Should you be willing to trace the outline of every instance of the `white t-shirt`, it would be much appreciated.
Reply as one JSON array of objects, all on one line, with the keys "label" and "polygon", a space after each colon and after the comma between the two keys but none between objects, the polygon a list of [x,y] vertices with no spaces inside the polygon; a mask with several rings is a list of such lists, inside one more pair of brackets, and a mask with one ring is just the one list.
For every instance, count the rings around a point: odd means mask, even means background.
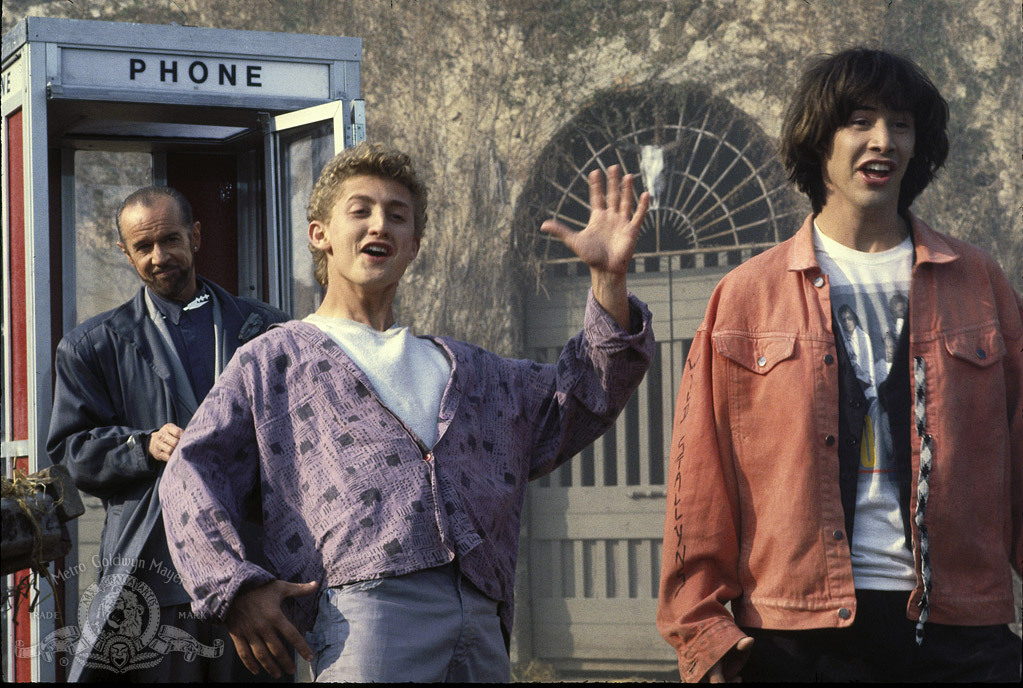
[{"label": "white t-shirt", "polygon": [[911,550],[907,548],[893,459],[892,438],[887,414],[878,400],[878,388],[887,377],[907,312],[913,260],[913,244],[909,237],[892,249],[874,253],[861,252],[842,245],[823,234],[815,225],[814,236],[816,256],[823,271],[829,276],[832,307],[856,375],[862,384],[868,405],[861,445],[851,556],[856,589],[911,590],[915,585],[914,562]]},{"label": "white t-shirt", "polygon": [[382,332],[362,323],[343,318],[333,318],[311,314],[303,320],[318,327],[337,342],[345,352],[367,376],[374,390],[385,406],[410,428],[431,449],[437,440],[438,418],[442,397],[450,376],[451,365],[444,351],[432,341],[411,335],[407,327],[394,326]]}]

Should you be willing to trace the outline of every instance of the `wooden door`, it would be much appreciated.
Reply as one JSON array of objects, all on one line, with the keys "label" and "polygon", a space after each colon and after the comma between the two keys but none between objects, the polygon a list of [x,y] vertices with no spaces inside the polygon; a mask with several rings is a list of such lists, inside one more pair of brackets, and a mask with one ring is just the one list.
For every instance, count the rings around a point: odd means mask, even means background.
[{"label": "wooden door", "polygon": [[238,187],[237,156],[231,153],[193,152],[172,151],[167,153],[167,185],[180,191],[192,205],[194,218],[201,223],[201,248],[196,258],[196,273],[214,282],[232,294],[239,294],[238,229]]}]

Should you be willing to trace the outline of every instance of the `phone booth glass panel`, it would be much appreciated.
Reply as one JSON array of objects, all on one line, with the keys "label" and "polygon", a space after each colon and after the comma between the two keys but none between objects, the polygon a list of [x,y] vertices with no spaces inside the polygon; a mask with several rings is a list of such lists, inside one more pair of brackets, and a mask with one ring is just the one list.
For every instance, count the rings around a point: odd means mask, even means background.
[{"label": "phone booth glass panel", "polygon": [[311,132],[303,132],[282,142],[283,148],[281,173],[286,185],[288,202],[282,209],[283,218],[292,238],[290,249],[292,276],[291,309],[297,316],[302,317],[314,311],[322,299],[322,290],[315,278],[312,257],[308,249],[306,210],[315,181],[323,167],[334,154],[334,139],[332,122],[324,122],[315,126]]},{"label": "phone booth glass panel", "polygon": [[74,230],[71,256],[74,262],[74,300],[75,324],[120,305],[129,299],[138,290],[139,278],[121,253],[113,249],[118,236],[112,220],[121,201],[135,189],[153,184],[152,155],[140,152],[76,151],[74,155]]}]

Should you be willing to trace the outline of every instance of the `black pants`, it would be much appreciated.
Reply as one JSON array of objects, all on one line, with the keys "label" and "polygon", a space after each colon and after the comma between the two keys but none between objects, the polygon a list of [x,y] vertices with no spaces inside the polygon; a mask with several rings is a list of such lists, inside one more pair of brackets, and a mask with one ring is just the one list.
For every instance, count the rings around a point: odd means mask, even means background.
[{"label": "black pants", "polygon": [[923,643],[918,646],[915,639],[916,622],[905,618],[909,592],[857,590],[857,616],[849,628],[788,631],[747,628],[742,630],[755,639],[749,659],[741,674],[744,681],[911,682],[1016,682],[1020,681],[1021,641],[1006,625],[988,626],[954,626],[926,622]]}]

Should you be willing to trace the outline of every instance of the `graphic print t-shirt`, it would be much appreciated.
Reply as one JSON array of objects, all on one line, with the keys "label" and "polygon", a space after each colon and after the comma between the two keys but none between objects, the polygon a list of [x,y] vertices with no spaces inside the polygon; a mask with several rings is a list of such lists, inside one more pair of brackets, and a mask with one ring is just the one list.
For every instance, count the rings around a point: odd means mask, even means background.
[{"label": "graphic print t-shirt", "polygon": [[914,245],[909,237],[891,250],[867,254],[847,247],[827,237],[815,225],[814,236],[816,256],[831,285],[830,293],[835,319],[857,378],[862,385],[868,406],[861,444],[854,526],[851,542],[852,563],[856,588],[882,590],[911,590],[915,584],[913,554],[907,546],[901,512],[888,415],[878,399],[878,388],[887,379],[901,331],[907,317]]}]

